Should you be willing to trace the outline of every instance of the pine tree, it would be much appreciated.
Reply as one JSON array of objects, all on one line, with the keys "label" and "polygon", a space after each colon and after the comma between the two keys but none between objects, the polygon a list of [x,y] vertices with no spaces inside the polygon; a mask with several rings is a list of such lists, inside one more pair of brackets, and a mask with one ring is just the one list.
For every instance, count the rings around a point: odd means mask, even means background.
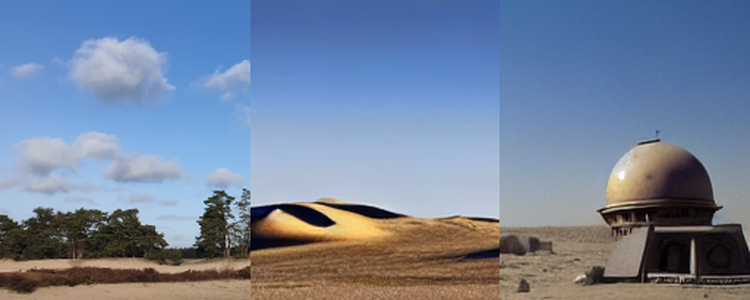
[{"label": "pine tree", "polygon": [[17,237],[21,230],[21,226],[6,215],[0,215],[0,258],[15,258],[17,250]]},{"label": "pine tree", "polygon": [[238,219],[234,227],[237,244],[241,250],[241,255],[245,256],[249,255],[251,235],[251,218],[250,214],[251,204],[251,192],[243,187],[243,193],[240,200],[235,204],[239,214],[237,217]]},{"label": "pine tree", "polygon": [[230,226],[229,221],[234,218],[231,212],[231,205],[235,198],[228,195],[222,190],[216,190],[213,196],[204,201],[206,207],[204,213],[197,222],[200,226],[200,236],[196,237],[197,256],[213,258],[222,256],[227,257],[231,256],[231,239],[229,230]]}]

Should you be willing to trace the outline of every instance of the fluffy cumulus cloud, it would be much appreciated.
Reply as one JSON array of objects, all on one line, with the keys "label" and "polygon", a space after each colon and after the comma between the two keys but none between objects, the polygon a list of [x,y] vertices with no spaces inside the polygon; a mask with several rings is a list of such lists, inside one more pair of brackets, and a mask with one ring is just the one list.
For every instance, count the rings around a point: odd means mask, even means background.
[{"label": "fluffy cumulus cloud", "polygon": [[236,104],[235,105],[235,112],[234,112],[239,118],[240,123],[245,127],[250,127],[250,122],[251,118],[250,114],[251,108],[243,104],[239,103],[238,103]]},{"label": "fluffy cumulus cloud", "polygon": [[218,69],[210,76],[208,78],[204,85],[204,87],[211,89],[215,89],[223,92],[222,100],[229,100],[233,98],[237,92],[246,92],[250,85],[251,81],[251,63],[247,60],[243,60],[243,61],[233,66],[221,74]]},{"label": "fluffy cumulus cloud", "polygon": [[4,189],[23,185],[24,181],[24,179],[20,176],[16,174],[10,174],[0,180],[0,189]]},{"label": "fluffy cumulus cloud", "polygon": [[73,143],[69,145],[58,138],[41,137],[24,140],[13,145],[13,149],[22,159],[22,169],[26,172],[41,176],[46,176],[56,169],[67,168],[71,168],[78,164],[81,160],[88,158],[99,160],[111,159],[120,153],[121,149],[115,136],[96,132],[90,132],[79,135]]},{"label": "fluffy cumulus cloud", "polygon": [[160,157],[156,155],[148,155],[131,153],[122,155],[117,158],[103,170],[101,172],[104,177],[119,182],[160,182],[170,179],[177,179],[183,177],[185,173],[182,167],[176,159],[165,161]]},{"label": "fluffy cumulus cloud", "polygon": [[147,101],[155,103],[166,97],[168,92],[172,91],[176,88],[166,82],[164,67],[168,58],[166,53],[157,51],[145,40],[134,37],[121,41],[112,37],[106,37],[101,39],[85,41],[80,49],[76,51],[73,57],[68,63],[70,70],[67,77],[81,87],[89,90],[98,98],[108,103],[121,99],[129,99],[139,103],[143,101]]},{"label": "fluffy cumulus cloud", "polygon": [[103,185],[95,185],[88,182],[81,184],[70,184],[65,177],[59,175],[74,174],[83,162],[88,159],[93,160],[110,161],[109,165],[99,172],[105,177],[117,182],[161,182],[168,179],[175,179],[184,177],[185,172],[177,159],[166,161],[159,156],[135,153],[123,153],[116,136],[97,132],[90,132],[79,135],[74,142],[69,144],[58,138],[40,137],[27,139],[11,146],[21,159],[14,167],[15,172],[0,179],[0,189],[19,187],[25,191],[53,195],[57,193],[67,193],[72,191],[85,192],[110,192],[120,190]]},{"label": "fluffy cumulus cloud", "polygon": [[221,168],[206,174],[206,185],[213,188],[226,189],[230,187],[242,187],[245,183],[245,177],[238,173],[234,173],[229,170],[224,168]]},{"label": "fluffy cumulus cloud", "polygon": [[23,187],[24,190],[30,192],[42,193],[44,194],[53,195],[57,193],[65,193],[69,192],[71,188],[70,185],[66,179],[58,175],[52,175],[44,177],[39,177],[34,180],[29,184]]},{"label": "fluffy cumulus cloud", "polygon": [[11,73],[14,77],[21,78],[21,79],[34,78],[40,73],[44,70],[44,66],[37,64],[31,63],[27,63],[29,64],[20,65],[12,68]]}]

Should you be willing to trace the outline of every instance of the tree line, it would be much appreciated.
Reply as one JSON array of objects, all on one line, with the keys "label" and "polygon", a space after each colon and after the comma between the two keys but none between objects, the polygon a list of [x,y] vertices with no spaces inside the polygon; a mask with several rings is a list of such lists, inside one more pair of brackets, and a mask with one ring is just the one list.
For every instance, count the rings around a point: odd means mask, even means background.
[{"label": "tree line", "polygon": [[138,209],[118,209],[110,214],[96,209],[81,208],[73,212],[55,212],[53,208],[39,207],[33,210],[34,216],[19,223],[4,215],[0,215],[0,258],[9,258],[19,260],[62,258],[75,259],[109,257],[143,257],[151,259],[157,259],[167,254],[163,251],[167,245],[163,233],[158,233],[154,225],[144,225],[138,220]]},{"label": "tree line", "polygon": [[[214,191],[213,196],[204,201],[205,211],[198,221],[200,231],[193,248],[168,249],[163,233],[158,233],[154,225],[142,224],[138,218],[138,209],[116,210],[110,214],[96,209],[81,208],[73,212],[55,212],[53,208],[39,207],[33,210],[34,216],[20,222],[16,222],[6,215],[0,215],[0,259],[5,258],[20,260],[53,259],[58,258],[73,259],[115,257],[140,257],[153,260],[181,262],[183,257],[198,258],[232,257],[245,257],[249,254],[250,244],[250,190],[244,189],[239,202],[222,190]],[[237,212],[236,218],[233,211]]]}]

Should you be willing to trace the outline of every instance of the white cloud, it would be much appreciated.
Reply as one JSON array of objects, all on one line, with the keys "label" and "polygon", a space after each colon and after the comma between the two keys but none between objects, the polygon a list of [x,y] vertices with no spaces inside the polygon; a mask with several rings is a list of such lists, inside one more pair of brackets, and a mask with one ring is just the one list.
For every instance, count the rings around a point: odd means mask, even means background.
[{"label": "white cloud", "polygon": [[82,184],[69,184],[67,180],[53,172],[62,170],[61,175],[75,173],[83,161],[88,159],[112,162],[99,172],[106,178],[119,182],[160,182],[164,180],[181,178],[186,175],[177,159],[166,161],[156,155],[139,154],[134,152],[128,153],[123,153],[117,137],[99,132],[88,132],[78,136],[73,143],[68,144],[58,138],[40,137],[27,139],[11,146],[21,159],[14,167],[15,173],[6,176],[0,180],[0,189],[19,187],[24,191],[44,193],[52,195],[56,193],[66,193],[72,191],[87,192],[111,192],[120,190],[102,184],[97,185],[86,182]]},{"label": "white cloud", "polygon": [[67,180],[60,176],[54,174],[49,176],[36,178],[32,183],[22,188],[26,191],[30,192],[45,193],[43,194],[53,195],[57,193],[66,193],[70,191],[70,186]]},{"label": "white cloud", "polygon": [[176,159],[168,161],[163,161],[162,158],[156,155],[146,155],[134,153],[121,155],[117,158],[104,169],[101,172],[103,176],[109,179],[120,182],[161,182],[168,179],[177,179],[184,176],[184,172],[182,167]]},{"label": "white cloud", "polygon": [[68,64],[71,70],[68,74],[68,78],[77,83],[80,87],[88,89],[98,98],[106,102],[110,103],[120,99],[127,98],[139,103],[145,99],[155,103],[164,98],[169,91],[173,91],[175,87],[167,83],[163,70],[168,58],[166,53],[156,51],[146,40],[134,37],[121,41],[111,36],[96,40],[88,40],[84,42],[81,48],[77,50]]},{"label": "white cloud", "polygon": [[250,127],[251,115],[251,108],[245,105],[240,103],[236,103],[235,105],[235,109],[234,113],[239,116],[239,120],[244,127]]},{"label": "white cloud", "polygon": [[84,197],[67,197],[66,199],[65,197],[65,202],[74,203],[96,204],[95,203],[95,202],[92,198]]},{"label": "white cloud", "polygon": [[0,180],[0,189],[19,187],[24,191],[42,193],[53,195],[57,193],[79,192],[83,193],[98,192],[112,192],[119,191],[119,188],[113,188],[103,185],[95,185],[88,182],[81,184],[71,184],[63,177],[54,174],[47,176],[29,176],[29,174],[22,173],[20,174],[11,174]]},{"label": "white cloud", "polygon": [[4,189],[22,185],[26,182],[25,181],[23,177],[15,174],[12,174],[5,177],[1,180],[0,181],[0,189]]},{"label": "white cloud", "polygon": [[54,170],[62,168],[71,168],[78,164],[81,160],[88,158],[101,160],[114,158],[121,150],[118,144],[118,139],[114,136],[96,132],[82,133],[70,146],[58,138],[54,139],[47,137],[42,137],[27,139],[13,145],[13,149],[22,159],[22,170],[40,176],[46,176]]},{"label": "white cloud", "polygon": [[164,200],[159,201],[159,205],[166,206],[174,206],[178,204],[179,202],[176,200],[166,199],[162,199]]},{"label": "white cloud", "polygon": [[233,98],[236,93],[242,92],[246,92],[250,86],[251,80],[251,63],[247,60],[242,61],[221,74],[218,69],[209,77],[204,85],[205,88],[214,89],[224,92],[221,99],[227,101]]},{"label": "white cloud", "polygon": [[155,202],[155,196],[148,193],[136,193],[125,199],[120,198],[121,201],[132,204],[143,203],[150,203]]},{"label": "white cloud", "polygon": [[15,67],[11,70],[11,74],[15,77],[23,79],[36,77],[36,75],[44,70],[44,66],[38,64],[32,63],[21,65]]},{"label": "white cloud", "polygon": [[224,189],[231,187],[242,187],[245,183],[245,178],[242,174],[234,173],[225,168],[221,168],[206,174],[206,185],[210,187]]}]

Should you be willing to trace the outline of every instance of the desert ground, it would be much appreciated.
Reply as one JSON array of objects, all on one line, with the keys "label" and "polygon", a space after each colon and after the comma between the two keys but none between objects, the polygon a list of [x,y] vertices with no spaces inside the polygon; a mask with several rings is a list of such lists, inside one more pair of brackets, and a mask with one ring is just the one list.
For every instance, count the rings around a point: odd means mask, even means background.
[{"label": "desert ground", "polygon": [[[463,259],[467,254],[498,246],[499,223],[488,220],[475,220],[459,217],[439,219],[404,218],[372,219],[379,231],[385,233],[384,237],[374,239],[335,241],[252,251],[252,299],[497,299],[499,290],[498,257],[467,261]],[[341,225],[354,226],[348,223]]]},{"label": "desert ground", "polygon": [[316,242],[293,246],[273,247],[251,251],[250,260],[216,260],[192,262],[177,266],[163,266],[141,259],[109,259],[72,262],[68,260],[53,260],[18,262],[0,260],[0,272],[17,272],[35,268],[62,269],[80,266],[129,269],[153,268],[160,273],[176,273],[188,270],[241,269],[252,263],[252,279],[172,283],[137,283],[80,285],[73,287],[42,287],[29,294],[20,294],[6,290],[0,290],[0,299],[249,299],[498,299],[499,280],[497,256],[477,259],[464,259],[467,255],[498,247],[499,224],[497,220],[456,217],[429,219],[407,217],[387,218],[370,217],[333,208],[309,204],[337,223],[324,229],[310,225],[315,216],[301,214],[310,212],[293,206],[289,214],[279,211],[268,214],[252,231],[288,238],[298,237],[307,242],[314,237]]},{"label": "desert ground", "polygon": [[[101,284],[40,288],[30,294],[20,294],[0,289],[0,299],[250,299],[535,299],[750,299],[750,285],[700,286],[695,285],[626,283],[582,285],[573,282],[574,278],[595,266],[604,266],[614,244],[606,226],[511,228],[501,228],[496,221],[458,217],[436,219],[402,218],[369,220],[386,235],[376,239],[357,239],[320,242],[294,246],[267,248],[251,252],[252,280],[223,280],[199,282]],[[111,268],[153,268],[162,273],[176,273],[188,270],[239,269],[249,266],[250,260],[217,260],[189,262],[180,266],[163,266],[141,259],[101,259],[72,263],[67,260],[51,260],[19,262],[0,260],[0,272],[17,272],[35,268],[62,269],[78,266],[89,266]],[[466,261],[465,256],[483,249],[498,247],[498,236],[507,234],[536,237],[553,243],[553,252],[542,250],[524,255],[502,254],[496,257]],[[522,278],[530,284],[530,291],[522,294],[516,291]]]},{"label": "desert ground", "polygon": [[[216,281],[165,283],[132,283],[80,285],[72,287],[65,286],[49,287],[41,287],[32,293],[26,294],[17,293],[6,289],[0,289],[0,299],[76,299],[80,300],[109,299],[238,299],[250,299],[250,280],[218,280]],[[137,258],[112,258],[71,261],[62,259],[27,261],[0,260],[0,272],[12,272],[25,271],[31,269],[65,269],[73,267],[93,267],[117,269],[137,269],[152,268],[161,273],[178,273],[190,270],[221,270],[228,269],[239,270],[250,265],[250,259],[217,259],[205,261],[201,260],[185,263],[179,266],[160,265],[155,262]]]},{"label": "desert ground", "polygon": [[[652,299],[750,299],[750,285],[699,286],[695,285],[619,283],[611,284],[598,284],[586,286],[573,283],[574,278],[595,266],[605,266],[609,255],[614,245],[607,226],[590,226],[588,227],[548,227],[526,228],[500,228],[501,234],[512,234],[536,236],[543,240],[553,241],[554,254],[544,251],[521,256],[504,254],[500,254],[500,299],[595,299],[599,300]],[[530,283],[530,291],[526,293],[515,293],[522,278]]]}]

